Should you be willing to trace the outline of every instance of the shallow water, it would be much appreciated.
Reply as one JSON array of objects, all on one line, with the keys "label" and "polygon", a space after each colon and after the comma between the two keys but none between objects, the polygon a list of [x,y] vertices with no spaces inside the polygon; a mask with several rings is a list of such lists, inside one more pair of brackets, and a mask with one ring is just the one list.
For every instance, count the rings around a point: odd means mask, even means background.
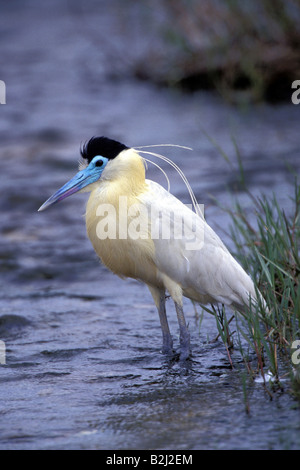
[{"label": "shallow water", "polygon": [[[260,384],[249,385],[250,416],[246,414],[240,374],[230,369],[226,352],[220,342],[209,342],[218,334],[213,319],[204,315],[201,327],[190,302],[184,304],[192,335],[193,357],[185,366],[164,358],[160,352],[161,336],[158,316],[147,287],[131,280],[121,281],[100,265],[86,236],[83,216],[86,195],[74,196],[44,213],[35,212],[46,198],[76,172],[79,144],[93,135],[105,134],[119,139],[128,145],[142,145],[171,142],[193,147],[193,152],[168,150],[168,154],[183,168],[200,202],[205,204],[207,220],[229,244],[227,216],[211,201],[210,194],[224,204],[232,203],[227,189],[235,186],[238,178],[232,134],[237,141],[244,161],[247,183],[255,194],[275,192],[284,208],[289,211],[293,180],[289,170],[289,164],[299,173],[299,109],[290,103],[274,107],[263,105],[239,109],[231,107],[216,96],[202,93],[186,95],[123,77],[112,79],[104,51],[96,48],[87,29],[78,28],[79,22],[69,2],[45,2],[37,7],[34,2],[16,2],[15,7],[1,6],[1,56],[5,65],[1,77],[7,85],[7,104],[0,107],[1,196],[0,205],[1,218],[0,249],[1,273],[0,338],[6,344],[6,364],[0,364],[0,449],[248,449],[300,448],[300,414],[287,391],[275,394],[271,402]],[[99,28],[105,37],[120,3],[116,2],[99,17]],[[187,194],[179,179],[171,173],[172,193],[188,202]],[[170,301],[167,305],[175,346],[178,347],[178,330],[175,312]],[[231,169],[202,131],[215,139],[234,162]],[[149,167],[148,176],[164,183],[160,173]],[[130,41],[123,31],[115,29],[115,40]],[[241,192],[241,200],[248,208],[252,202]],[[94,15],[86,8],[86,22]],[[232,358],[239,364],[239,356],[236,350]]]}]

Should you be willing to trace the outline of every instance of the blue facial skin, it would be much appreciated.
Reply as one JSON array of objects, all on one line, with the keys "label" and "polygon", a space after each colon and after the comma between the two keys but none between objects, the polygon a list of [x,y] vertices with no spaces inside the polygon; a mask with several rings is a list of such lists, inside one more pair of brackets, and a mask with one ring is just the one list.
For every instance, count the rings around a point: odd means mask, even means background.
[{"label": "blue facial skin", "polygon": [[87,168],[78,172],[75,176],[57,191],[37,210],[42,211],[54,204],[79,191],[88,185],[93,183],[99,180],[104,169],[109,159],[98,155],[93,158],[89,164]]}]

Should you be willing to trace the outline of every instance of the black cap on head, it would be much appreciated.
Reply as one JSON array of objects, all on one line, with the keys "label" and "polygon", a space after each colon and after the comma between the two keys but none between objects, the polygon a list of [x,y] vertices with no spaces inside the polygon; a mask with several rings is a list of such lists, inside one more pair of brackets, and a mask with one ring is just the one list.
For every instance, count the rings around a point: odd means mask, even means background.
[{"label": "black cap on head", "polygon": [[129,148],[121,143],[117,141],[102,136],[100,137],[93,137],[86,143],[83,146],[80,150],[81,155],[83,158],[88,160],[88,164],[96,155],[100,155],[106,158],[111,159],[115,158],[120,152]]}]

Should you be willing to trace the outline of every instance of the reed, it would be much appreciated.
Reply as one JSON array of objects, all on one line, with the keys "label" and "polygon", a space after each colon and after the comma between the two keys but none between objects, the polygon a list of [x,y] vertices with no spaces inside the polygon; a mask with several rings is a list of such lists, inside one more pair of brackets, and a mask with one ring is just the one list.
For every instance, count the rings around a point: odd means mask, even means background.
[{"label": "reed", "polygon": [[[261,292],[269,308],[268,313],[261,303],[249,309],[246,315],[234,313],[235,333],[231,334],[229,330],[229,323],[226,318],[226,311],[222,309],[222,315],[214,309],[206,309],[215,316],[220,337],[229,355],[229,346],[238,348],[249,377],[254,380],[260,379],[271,398],[273,390],[284,388],[290,390],[300,401],[300,354],[294,352],[300,338],[300,284],[299,280],[300,268],[299,246],[300,234],[300,185],[294,174],[294,192],[291,196],[291,203],[288,213],[282,209],[275,194],[269,199],[265,196],[256,197],[246,190],[252,202],[253,212],[251,216],[246,212],[235,195],[233,205],[230,209],[224,208],[231,218],[230,232],[234,245],[234,255],[251,276],[255,283],[255,288]],[[243,166],[240,156],[238,160],[239,172]],[[232,358],[229,356],[232,367],[236,367]],[[244,181],[245,171],[242,169],[241,177]]]}]

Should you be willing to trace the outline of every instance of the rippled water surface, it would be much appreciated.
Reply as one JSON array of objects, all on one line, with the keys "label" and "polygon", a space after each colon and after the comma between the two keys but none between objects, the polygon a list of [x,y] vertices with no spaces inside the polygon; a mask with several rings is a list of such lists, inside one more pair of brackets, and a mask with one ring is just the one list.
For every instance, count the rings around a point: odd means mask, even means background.
[{"label": "rippled water surface", "polygon": [[[76,171],[80,143],[93,135],[102,134],[117,138],[130,146],[172,142],[193,147],[193,152],[168,150],[168,154],[183,168],[200,202],[205,204],[207,220],[229,244],[227,216],[211,201],[210,194],[226,205],[232,203],[228,191],[238,179],[232,134],[237,140],[244,163],[247,183],[255,194],[275,192],[284,208],[289,209],[293,180],[289,170],[292,165],[299,173],[299,109],[290,103],[274,107],[262,104],[244,109],[233,108],[216,96],[200,93],[186,95],[127,78],[114,78],[107,71],[108,52],[91,40],[91,32],[81,24],[79,14],[67,1],[37,4],[33,2],[1,5],[1,59],[5,65],[1,71],[7,87],[7,104],[0,107],[1,197],[0,255],[1,271],[0,338],[6,345],[6,364],[0,364],[0,449],[159,449],[300,448],[300,415],[288,393],[276,393],[271,402],[257,382],[249,388],[250,415],[246,414],[240,373],[230,369],[226,352],[220,342],[210,342],[217,334],[213,318],[204,316],[201,326],[191,303],[185,302],[185,310],[192,336],[193,358],[185,365],[165,359],[160,352],[161,332],[155,306],[146,287],[132,280],[122,281],[100,265],[86,236],[83,217],[86,195],[77,195],[43,213],[37,213],[38,207]],[[99,17],[99,28],[106,38],[119,3],[114,1]],[[178,347],[177,317],[169,300],[167,305],[175,346]],[[234,162],[231,169],[204,133],[214,137]],[[181,182],[173,175],[171,190],[187,203],[187,194]],[[148,176],[162,182],[161,174],[150,168]],[[241,200],[248,208],[252,202],[241,193]],[[85,21],[92,20],[93,13],[86,8]],[[239,356],[236,350],[232,356],[239,364]]]}]

